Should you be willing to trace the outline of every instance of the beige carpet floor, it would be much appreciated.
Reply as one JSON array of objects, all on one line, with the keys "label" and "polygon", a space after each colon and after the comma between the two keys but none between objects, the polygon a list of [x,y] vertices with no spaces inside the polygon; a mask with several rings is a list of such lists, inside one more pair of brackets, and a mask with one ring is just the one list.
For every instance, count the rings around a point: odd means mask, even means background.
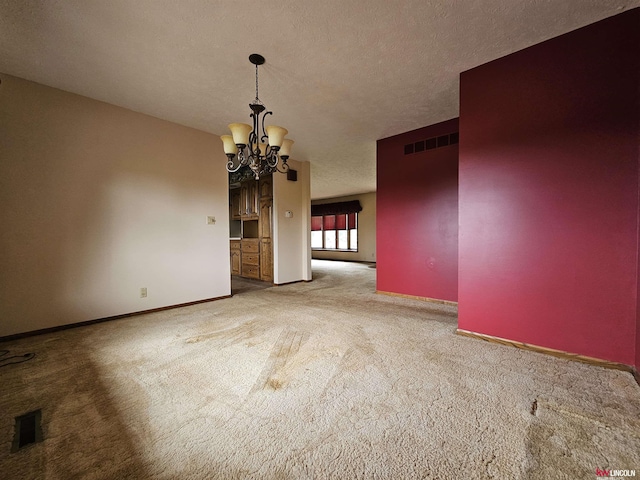
[{"label": "beige carpet floor", "polygon": [[[631,375],[455,335],[456,308],[375,294],[375,269],[362,264],[314,261],[314,282],[256,289],[249,283],[235,282],[233,298],[83,327],[0,344],[12,354],[36,353],[32,361],[0,368],[0,479],[208,479],[223,478],[285,479],[418,478],[443,479],[594,479],[598,468],[635,469],[640,477],[640,389]],[[41,408],[44,440],[10,453],[16,416]]]}]

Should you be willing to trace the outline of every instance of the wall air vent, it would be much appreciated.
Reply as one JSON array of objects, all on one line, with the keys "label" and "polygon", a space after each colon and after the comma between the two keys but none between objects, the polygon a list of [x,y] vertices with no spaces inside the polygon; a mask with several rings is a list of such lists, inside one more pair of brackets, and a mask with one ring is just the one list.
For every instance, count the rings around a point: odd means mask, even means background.
[{"label": "wall air vent", "polygon": [[460,143],[459,142],[459,132],[455,132],[453,133],[418,141],[404,146],[404,155],[412,154],[443,147]]}]

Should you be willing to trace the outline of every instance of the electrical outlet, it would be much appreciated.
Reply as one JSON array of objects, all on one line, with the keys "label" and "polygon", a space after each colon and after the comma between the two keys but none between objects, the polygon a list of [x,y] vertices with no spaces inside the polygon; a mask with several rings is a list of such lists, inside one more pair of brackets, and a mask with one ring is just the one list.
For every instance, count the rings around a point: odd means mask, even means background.
[{"label": "electrical outlet", "polygon": [[214,216],[207,216],[207,224],[212,225],[216,223],[216,220]]},{"label": "electrical outlet", "polygon": [[146,298],[147,296],[147,288],[145,287],[141,288],[140,289],[140,298]]}]

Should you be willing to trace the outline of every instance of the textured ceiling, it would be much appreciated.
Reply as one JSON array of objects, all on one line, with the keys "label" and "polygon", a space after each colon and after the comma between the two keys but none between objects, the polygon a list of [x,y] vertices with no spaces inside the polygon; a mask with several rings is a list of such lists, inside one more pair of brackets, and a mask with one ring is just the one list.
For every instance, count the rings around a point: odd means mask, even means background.
[{"label": "textured ceiling", "polygon": [[289,128],[289,137],[295,140],[292,158],[311,162],[313,199],[375,190],[375,162],[376,140],[458,116],[458,73],[523,48],[640,5],[640,0],[363,0],[285,1],[260,0],[0,0],[0,71],[220,135],[226,133],[228,122],[248,122],[248,103],[254,98],[254,68],[247,55],[260,52],[268,61],[260,69],[260,98],[273,113],[272,122]]}]

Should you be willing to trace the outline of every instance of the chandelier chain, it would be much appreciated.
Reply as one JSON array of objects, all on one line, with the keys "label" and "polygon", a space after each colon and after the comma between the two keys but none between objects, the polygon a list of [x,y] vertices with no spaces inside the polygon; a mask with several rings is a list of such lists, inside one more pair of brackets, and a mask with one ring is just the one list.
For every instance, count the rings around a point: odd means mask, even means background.
[{"label": "chandelier chain", "polygon": [[256,100],[259,100],[258,89],[258,65],[255,65],[256,73]]}]

